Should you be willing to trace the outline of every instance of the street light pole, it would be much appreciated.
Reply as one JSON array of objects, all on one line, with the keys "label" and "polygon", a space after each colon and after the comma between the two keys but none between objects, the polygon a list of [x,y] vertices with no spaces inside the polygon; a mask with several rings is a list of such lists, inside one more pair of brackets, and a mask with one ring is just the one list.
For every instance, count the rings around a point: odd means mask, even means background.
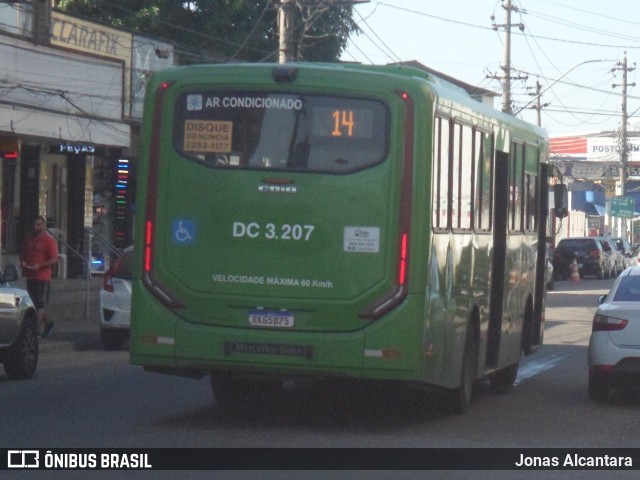
[{"label": "street light pole", "polygon": [[[626,181],[628,158],[627,135],[627,125],[628,121],[627,104],[627,90],[628,86],[635,86],[635,83],[628,85],[628,72],[635,70],[635,68],[629,68],[627,62],[626,51],[622,62],[618,62],[617,67],[612,68],[612,71],[618,70],[622,70],[623,74],[623,84],[613,84],[612,89],[618,86],[622,86],[622,102],[621,106],[622,110],[621,127],[620,162],[619,191],[621,196],[625,196],[626,192],[625,185]],[[626,238],[626,220],[621,219],[620,224],[620,235]]]},{"label": "street light pole", "polygon": [[[586,60],[575,65],[563,74],[557,79],[547,86],[543,90],[539,90],[537,94],[538,98],[552,87],[577,68],[581,66],[589,63],[610,62],[614,62],[617,60],[609,59],[594,59],[590,60]],[[517,115],[530,106],[537,99],[533,99],[526,104],[517,111],[514,115]]]}]

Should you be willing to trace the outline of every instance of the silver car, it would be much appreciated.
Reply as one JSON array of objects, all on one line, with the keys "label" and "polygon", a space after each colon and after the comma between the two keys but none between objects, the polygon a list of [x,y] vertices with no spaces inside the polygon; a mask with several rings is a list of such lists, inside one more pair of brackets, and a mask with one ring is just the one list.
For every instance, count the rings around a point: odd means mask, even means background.
[{"label": "silver car", "polygon": [[635,266],[627,269],[617,278],[607,295],[600,297],[599,306],[594,317],[588,351],[589,379],[589,394],[591,399],[601,402],[607,401],[611,388],[621,389],[640,384],[640,266]]},{"label": "silver car", "polygon": [[609,272],[611,278],[614,278],[626,268],[625,263],[625,257],[618,249],[615,242],[611,238],[605,237],[596,237],[601,244],[605,252],[609,258],[611,263]]},{"label": "silver car", "polygon": [[9,379],[27,379],[33,376],[37,368],[39,348],[36,312],[33,302],[26,291],[22,289],[11,287],[8,282],[18,280],[18,274],[15,268],[7,268],[6,272],[0,271],[0,360]]},{"label": "silver car", "polygon": [[103,347],[107,350],[116,350],[121,349],[128,337],[130,325],[131,291],[132,291],[131,272],[133,257],[133,247],[128,247],[123,251],[114,264],[104,275],[102,288],[100,292],[100,336]]}]

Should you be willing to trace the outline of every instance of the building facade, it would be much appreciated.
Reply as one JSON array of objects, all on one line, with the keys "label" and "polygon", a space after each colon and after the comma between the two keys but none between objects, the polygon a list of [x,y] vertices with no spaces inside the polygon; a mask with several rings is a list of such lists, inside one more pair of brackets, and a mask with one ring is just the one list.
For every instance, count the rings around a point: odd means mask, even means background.
[{"label": "building facade", "polygon": [[32,1],[0,5],[0,60],[3,66],[0,102],[0,197],[2,208],[0,235],[5,263],[17,252],[23,235],[27,232],[36,216],[45,215],[49,229],[58,236],[64,261],[59,273],[74,276],[85,276],[88,267],[98,274],[108,267],[112,248],[123,248],[132,242],[133,186],[135,179],[135,160],[146,81],[153,71],[173,65],[173,49],[170,44],[73,17],[51,8],[50,2]]},{"label": "building facade", "polygon": [[[578,236],[608,235],[617,236],[626,235],[636,243],[640,238],[640,232],[635,231],[632,219],[640,208],[640,131],[633,126],[628,132],[626,151],[626,172],[621,176],[622,150],[619,132],[598,132],[567,136],[551,136],[550,141],[550,159],[555,164],[569,186],[571,213],[563,225],[560,233],[561,237]],[[635,207],[633,217],[618,217],[611,208],[614,197],[625,197],[631,199]]]}]

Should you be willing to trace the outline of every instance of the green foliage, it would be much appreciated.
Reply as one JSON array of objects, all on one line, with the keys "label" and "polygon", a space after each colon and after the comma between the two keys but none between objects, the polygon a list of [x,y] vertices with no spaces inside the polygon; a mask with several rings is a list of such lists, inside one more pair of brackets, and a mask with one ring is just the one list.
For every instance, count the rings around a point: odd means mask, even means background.
[{"label": "green foliage", "polygon": [[[278,19],[279,0],[198,0],[190,1],[168,0],[57,0],[56,7],[69,13],[95,21],[173,42],[179,64],[237,61],[277,61],[279,44]],[[345,48],[350,34],[359,30],[352,17],[352,6],[345,4],[330,4],[333,0],[325,0],[325,6],[319,1],[307,7],[300,1],[295,10],[295,28],[296,60],[336,62]]]}]

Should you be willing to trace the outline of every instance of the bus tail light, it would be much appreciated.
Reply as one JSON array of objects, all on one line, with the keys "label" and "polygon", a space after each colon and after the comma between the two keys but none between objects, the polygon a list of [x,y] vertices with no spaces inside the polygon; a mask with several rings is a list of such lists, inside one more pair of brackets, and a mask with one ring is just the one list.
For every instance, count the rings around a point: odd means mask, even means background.
[{"label": "bus tail light", "polygon": [[379,299],[360,313],[360,317],[369,320],[376,320],[401,304],[407,296],[408,290],[407,284],[409,260],[409,234],[411,221],[413,166],[414,124],[414,102],[408,93],[403,91],[397,91],[405,106],[404,129],[404,153],[402,163],[402,172],[399,219],[398,254],[396,284],[386,295]]},{"label": "bus tail light", "polygon": [[144,270],[147,274],[151,271],[152,267],[152,250],[153,228],[153,224],[151,220],[147,220],[145,227],[144,255]]},{"label": "bus tail light", "polygon": [[398,278],[397,280],[399,285],[404,285],[406,281],[407,263],[408,239],[407,233],[403,233],[401,239],[400,251],[400,255],[398,269]]},{"label": "bus tail light", "polygon": [[147,187],[145,209],[144,241],[143,246],[143,270],[142,281],[145,286],[152,294],[169,308],[185,308],[184,303],[173,294],[157,277],[154,273],[154,223],[157,215],[156,207],[158,192],[158,174],[161,155],[161,145],[163,129],[163,107],[166,93],[174,82],[164,82],[156,89],[153,119],[153,125],[149,155],[149,175],[147,181]]}]

